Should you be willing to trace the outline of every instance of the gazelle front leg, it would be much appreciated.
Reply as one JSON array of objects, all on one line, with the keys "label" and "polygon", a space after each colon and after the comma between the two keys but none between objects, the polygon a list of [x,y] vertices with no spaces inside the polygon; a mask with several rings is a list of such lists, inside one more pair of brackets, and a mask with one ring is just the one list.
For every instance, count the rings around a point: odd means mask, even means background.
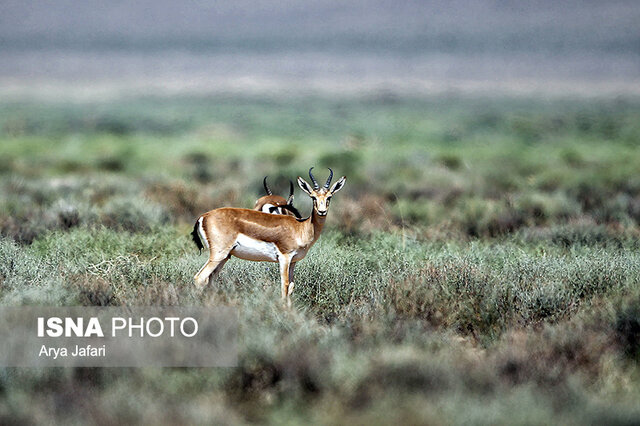
[{"label": "gazelle front leg", "polygon": [[287,306],[290,307],[291,303],[290,295],[293,289],[290,285],[291,268],[294,266],[291,263],[292,256],[288,254],[280,254],[278,257],[280,267],[281,283],[281,299],[286,302]]},{"label": "gazelle front leg", "polygon": [[290,298],[293,292],[294,288],[294,278],[293,278],[296,262],[291,262],[289,269],[288,280],[289,278],[289,286],[287,294],[287,298],[288,296]]}]

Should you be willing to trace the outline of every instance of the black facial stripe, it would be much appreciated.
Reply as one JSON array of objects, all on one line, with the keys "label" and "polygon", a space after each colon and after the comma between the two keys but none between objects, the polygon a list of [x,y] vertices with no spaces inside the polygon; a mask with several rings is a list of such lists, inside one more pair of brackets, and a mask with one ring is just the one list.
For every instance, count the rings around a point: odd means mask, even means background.
[{"label": "black facial stripe", "polygon": [[281,206],[281,210],[283,210],[283,214],[285,210],[291,211],[295,216],[297,218],[301,218],[301,215],[297,209],[292,205],[288,204],[289,205],[285,205]]}]

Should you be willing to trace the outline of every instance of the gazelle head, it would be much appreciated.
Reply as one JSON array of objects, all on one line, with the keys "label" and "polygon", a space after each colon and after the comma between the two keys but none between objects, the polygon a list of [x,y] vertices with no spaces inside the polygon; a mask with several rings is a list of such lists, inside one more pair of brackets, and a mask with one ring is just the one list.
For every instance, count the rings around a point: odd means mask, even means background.
[{"label": "gazelle head", "polygon": [[333,172],[329,167],[330,174],[324,186],[320,187],[312,173],[313,166],[309,171],[309,176],[313,184],[313,187],[306,182],[302,177],[297,177],[297,182],[300,188],[312,198],[313,202],[313,210],[320,216],[326,216],[330,202],[332,196],[343,188],[347,178],[343,176],[330,187],[331,181],[333,177]]},{"label": "gazelle head", "polygon": [[289,215],[295,216],[299,218],[300,216],[299,212],[293,207],[294,193],[294,185],[290,180],[290,191],[287,199],[278,195],[274,195],[267,184],[267,176],[264,177],[263,184],[266,194],[266,195],[259,198],[254,205],[254,210],[261,211],[267,213]]}]

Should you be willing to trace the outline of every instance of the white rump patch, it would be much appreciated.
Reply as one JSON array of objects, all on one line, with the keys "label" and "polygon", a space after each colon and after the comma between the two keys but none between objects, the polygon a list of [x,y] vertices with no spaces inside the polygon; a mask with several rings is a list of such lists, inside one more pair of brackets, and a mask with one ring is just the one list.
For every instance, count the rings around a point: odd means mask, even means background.
[{"label": "white rump patch", "polygon": [[198,220],[198,232],[202,241],[203,241],[207,249],[209,249],[209,244],[207,239],[202,225],[204,217],[200,217]]},{"label": "white rump patch", "polygon": [[275,244],[273,243],[261,241],[239,233],[234,248],[231,252],[231,254],[242,259],[257,261],[267,261],[278,262],[278,250]]}]

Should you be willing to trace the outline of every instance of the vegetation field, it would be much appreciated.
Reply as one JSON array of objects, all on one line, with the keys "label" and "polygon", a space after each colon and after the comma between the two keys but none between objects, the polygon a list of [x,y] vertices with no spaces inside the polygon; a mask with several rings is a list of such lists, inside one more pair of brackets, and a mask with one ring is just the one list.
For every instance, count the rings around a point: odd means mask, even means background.
[{"label": "vegetation field", "polygon": [[[639,424],[640,412],[640,100],[633,98],[501,98],[449,96],[414,99],[382,93],[373,96],[332,99],[319,96],[212,96],[132,97],[98,102],[0,101],[0,306],[231,305],[240,311],[239,366],[227,369],[151,368],[0,369],[0,423],[308,424]],[[281,306],[277,265],[232,259],[217,282],[200,294],[191,279],[205,260],[188,235],[198,214],[220,206],[250,207],[262,193],[262,177],[269,175],[272,188],[286,195],[289,181],[313,167],[320,180],[328,167],[349,179],[344,189],[334,197],[323,236],[297,268],[292,309]],[[308,197],[297,189],[295,204],[306,215],[311,207]]]}]

